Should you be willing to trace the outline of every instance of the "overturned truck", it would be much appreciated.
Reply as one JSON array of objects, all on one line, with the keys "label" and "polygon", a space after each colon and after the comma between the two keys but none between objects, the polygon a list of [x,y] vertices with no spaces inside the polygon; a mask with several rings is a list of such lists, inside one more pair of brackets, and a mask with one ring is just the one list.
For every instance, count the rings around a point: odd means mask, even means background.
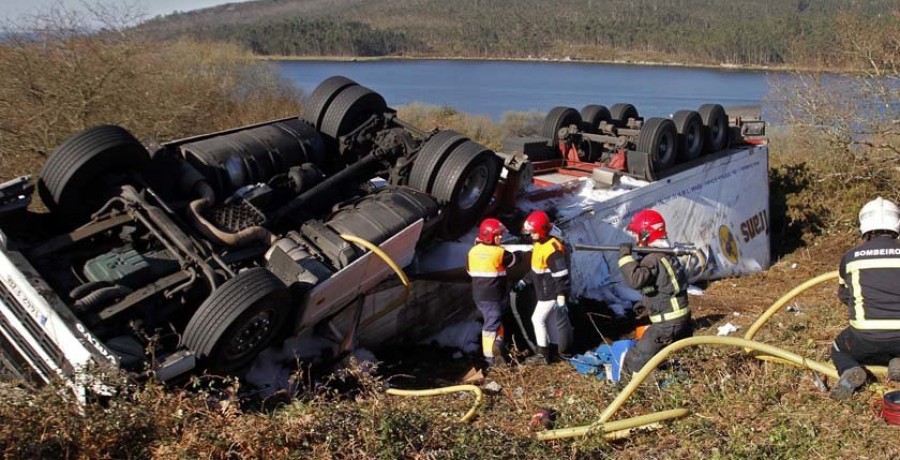
[{"label": "overturned truck", "polygon": [[[659,165],[667,142],[681,142],[680,131],[658,142],[617,140],[661,123],[644,121],[630,111],[627,125],[607,127],[597,114],[588,125],[567,110],[552,110],[544,127],[547,137],[508,140],[499,154],[451,130],[423,130],[402,120],[379,94],[344,77],[329,77],[308,98],[303,115],[164,143],[142,143],[122,127],[107,125],[90,128],[67,139],[50,155],[35,184],[25,177],[0,186],[0,364],[3,376],[46,383],[59,377],[71,382],[92,366],[114,366],[138,376],[151,374],[168,381],[197,371],[242,375],[266,349],[297,355],[298,343],[315,342],[318,356],[335,356],[357,344],[372,347],[400,341],[417,341],[450,324],[474,315],[463,265],[473,226],[486,215],[499,216],[512,229],[530,208],[550,210],[561,230],[577,243],[605,243],[623,238],[618,221],[642,207],[669,207],[675,215],[669,230],[704,249],[692,264],[698,277],[716,277],[764,269],[768,263],[768,238],[740,242],[722,228],[743,228],[746,209],[767,220],[766,147],[743,122],[699,125],[697,136],[716,128],[728,139],[707,155]],[[615,276],[601,257],[575,253],[572,258],[576,297],[615,304],[628,301],[628,294],[615,290]],[[616,164],[609,154],[593,154],[613,146],[642,171]],[[49,213],[27,208],[35,187]],[[405,285],[393,274],[402,266],[413,280]],[[749,185],[758,189],[751,204],[741,204]],[[758,221],[752,227],[754,237],[763,233]]]}]

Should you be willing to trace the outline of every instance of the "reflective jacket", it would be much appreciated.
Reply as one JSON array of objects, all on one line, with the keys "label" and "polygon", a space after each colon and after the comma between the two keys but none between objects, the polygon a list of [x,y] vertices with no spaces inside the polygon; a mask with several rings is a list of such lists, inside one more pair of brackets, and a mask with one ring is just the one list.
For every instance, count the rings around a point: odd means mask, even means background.
[{"label": "reflective jacket", "polygon": [[900,340],[900,242],[890,236],[876,236],[844,254],[839,267],[839,284],[838,295],[841,301],[848,306],[850,324],[859,334],[875,340]]},{"label": "reflective jacket", "polygon": [[646,255],[639,260],[631,255],[620,258],[618,264],[621,272],[627,284],[634,289],[642,291],[643,296],[642,303],[647,309],[650,315],[650,321],[656,323],[684,318],[689,318],[690,310],[687,297],[687,277],[684,268],[675,256],[656,253],[651,253]]},{"label": "reflective jacket", "polygon": [[500,301],[508,295],[507,278],[507,268],[515,264],[516,258],[514,254],[506,250],[501,246],[496,246],[478,243],[469,251],[467,261],[467,272],[472,278],[473,300]]},{"label": "reflective jacket", "polygon": [[538,301],[554,300],[560,295],[568,297],[570,289],[570,281],[568,263],[563,243],[553,236],[541,242],[535,242],[532,254],[531,265],[531,270],[526,274],[525,281],[534,284]]}]

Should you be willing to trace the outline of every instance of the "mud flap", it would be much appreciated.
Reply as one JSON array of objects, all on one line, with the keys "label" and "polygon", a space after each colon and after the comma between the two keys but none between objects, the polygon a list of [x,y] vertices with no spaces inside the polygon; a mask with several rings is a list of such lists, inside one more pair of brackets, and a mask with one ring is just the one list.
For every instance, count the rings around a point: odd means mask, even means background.
[{"label": "mud flap", "polygon": [[655,159],[649,153],[629,150],[627,152],[627,170],[630,175],[648,181],[653,181],[658,178]]}]

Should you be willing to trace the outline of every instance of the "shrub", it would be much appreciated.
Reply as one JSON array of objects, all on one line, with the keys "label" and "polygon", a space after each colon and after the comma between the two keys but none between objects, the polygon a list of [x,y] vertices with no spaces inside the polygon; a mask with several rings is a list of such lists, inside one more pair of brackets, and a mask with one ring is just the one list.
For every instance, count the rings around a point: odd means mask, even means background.
[{"label": "shrub", "polygon": [[0,180],[36,172],[47,156],[68,136],[93,125],[108,123],[122,125],[140,138],[152,137],[166,140],[299,113],[299,91],[280,78],[275,66],[254,61],[249,53],[234,45],[186,40],[155,42],[132,33],[122,27],[110,26],[98,31],[92,29],[90,18],[70,12],[55,10],[27,25],[12,28],[0,46],[0,173]]}]

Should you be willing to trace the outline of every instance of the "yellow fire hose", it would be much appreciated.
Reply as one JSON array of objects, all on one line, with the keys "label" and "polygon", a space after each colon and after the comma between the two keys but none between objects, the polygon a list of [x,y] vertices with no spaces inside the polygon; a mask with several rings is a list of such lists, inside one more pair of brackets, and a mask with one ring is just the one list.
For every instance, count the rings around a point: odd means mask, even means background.
[{"label": "yellow fire hose", "polygon": [[[645,380],[650,373],[672,353],[686,347],[701,345],[725,345],[742,347],[745,351],[762,360],[782,363],[802,368],[807,368],[836,379],[840,377],[833,365],[821,363],[773,346],[752,340],[761,327],[779,310],[792,299],[811,287],[838,278],[838,271],[832,271],[818,276],[799,285],[780,298],[761,315],[751,326],[743,338],[708,336],[691,337],[671,344],[655,355],[639,372],[634,375],[629,383],[617,396],[601,414],[600,419],[590,425],[578,427],[545,431],[537,434],[537,440],[551,440],[583,436],[600,430],[611,431],[606,429],[614,422],[607,422],[613,415]],[[870,371],[877,375],[885,375],[887,370],[885,366],[866,366]],[[643,417],[651,417],[672,411],[664,411],[624,420],[638,424],[642,422],[637,420]],[[675,409],[683,412],[687,409]],[[656,421],[668,419],[662,418]]]},{"label": "yellow fire hose", "polygon": [[[633,430],[642,428],[649,429],[658,428],[661,421],[685,417],[691,413],[688,409],[678,408],[611,422],[608,421],[644,381],[654,369],[672,353],[687,347],[702,345],[723,345],[741,347],[747,352],[762,360],[777,362],[810,369],[833,378],[839,378],[833,365],[820,363],[774,346],[751,340],[768,320],[788,302],[809,288],[838,277],[837,270],[817,276],[797,286],[770,306],[751,326],[743,338],[708,336],[691,337],[671,344],[655,355],[632,379],[602,413],[600,419],[590,425],[537,432],[536,438],[540,440],[551,440],[585,436],[592,433],[604,433],[607,439],[618,439],[630,435]],[[355,236],[342,234],[341,238],[367,248],[383,260],[399,277],[405,289],[403,296],[389,306],[364,322],[363,326],[369,324],[405,303],[411,291],[409,279],[400,267],[385,252],[370,242]],[[425,397],[465,391],[473,392],[476,397],[474,405],[459,421],[466,422],[473,418],[484,397],[481,389],[473,385],[459,385],[442,388],[421,390],[388,389],[386,394],[414,397]],[[875,375],[885,375],[886,366],[866,366]]]},{"label": "yellow fire hose", "polygon": [[[384,261],[396,274],[404,286],[404,295],[395,301],[391,305],[365,320],[360,326],[364,327],[368,325],[404,304],[410,295],[411,287],[408,277],[399,265],[386,253],[379,247],[368,241],[353,235],[341,234],[341,238],[347,241],[358,244],[368,249]],[[479,387],[472,385],[458,385],[443,388],[420,390],[387,389],[386,394],[411,397],[426,397],[465,391],[473,392],[476,398],[473,406],[460,420],[460,422],[467,422],[473,418],[483,399],[483,393]]]},{"label": "yellow fire hose", "polygon": [[[757,319],[749,328],[744,337],[745,339],[752,340],[756,334],[771,318],[776,313],[785,305],[806,290],[825,282],[839,278],[838,271],[831,271],[818,276],[807,281],[797,286],[780,298],[774,303],[762,314]],[[887,366],[881,366],[867,365],[866,368],[875,375],[880,376],[886,375],[887,371]],[[752,353],[758,358],[765,361],[776,362],[791,365],[795,363],[787,362],[776,357]],[[826,364],[826,370],[822,371],[817,371],[836,379],[840,377],[833,365]],[[750,353],[752,351],[746,348],[746,352]]]},{"label": "yellow fire hose", "polygon": [[463,391],[468,391],[475,394],[475,402],[468,412],[460,418],[460,422],[467,422],[473,418],[478,408],[482,402],[483,394],[481,389],[474,385],[458,385],[441,388],[420,390],[387,389],[386,393],[392,395],[414,397],[423,397],[447,394]]},{"label": "yellow fire hose", "polygon": [[821,372],[826,372],[828,367],[815,361],[810,360],[791,352],[770,345],[741,338],[709,336],[698,336],[681,340],[671,344],[658,353],[638,372],[634,375],[629,383],[617,396],[601,414],[600,419],[593,424],[583,427],[545,431],[537,434],[537,439],[544,440],[558,439],[583,436],[605,425],[614,414],[644,381],[650,373],[672,353],[683,348],[700,345],[724,345],[741,347],[762,352],[768,355],[777,357],[795,364],[800,367],[809,368]]}]

